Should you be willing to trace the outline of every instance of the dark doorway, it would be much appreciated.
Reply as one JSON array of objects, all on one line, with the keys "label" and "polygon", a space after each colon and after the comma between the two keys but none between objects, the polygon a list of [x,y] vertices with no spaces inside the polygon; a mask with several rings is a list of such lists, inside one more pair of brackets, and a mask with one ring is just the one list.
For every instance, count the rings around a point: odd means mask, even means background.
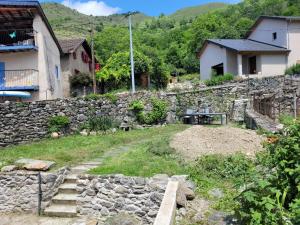
[{"label": "dark doorway", "polygon": [[212,67],[213,73],[213,74],[218,75],[224,75],[224,67],[223,63],[216,65]]},{"label": "dark doorway", "polygon": [[249,74],[255,74],[257,73],[256,60],[256,56],[252,56],[254,57],[250,57],[249,60]]}]

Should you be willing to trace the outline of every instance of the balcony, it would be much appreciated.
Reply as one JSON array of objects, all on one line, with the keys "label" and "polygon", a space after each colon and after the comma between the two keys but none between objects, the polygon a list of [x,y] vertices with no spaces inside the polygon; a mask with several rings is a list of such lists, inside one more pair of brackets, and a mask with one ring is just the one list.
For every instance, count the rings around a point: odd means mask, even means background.
[{"label": "balcony", "polygon": [[0,91],[17,90],[26,90],[31,91],[29,90],[35,91],[39,89],[39,83],[38,76],[39,74],[37,70],[29,69],[25,70],[0,70]]},{"label": "balcony", "polygon": [[27,28],[29,29],[8,30],[0,30],[0,53],[3,52],[11,52],[30,51],[36,51],[38,48],[35,41],[36,33],[32,28]]}]

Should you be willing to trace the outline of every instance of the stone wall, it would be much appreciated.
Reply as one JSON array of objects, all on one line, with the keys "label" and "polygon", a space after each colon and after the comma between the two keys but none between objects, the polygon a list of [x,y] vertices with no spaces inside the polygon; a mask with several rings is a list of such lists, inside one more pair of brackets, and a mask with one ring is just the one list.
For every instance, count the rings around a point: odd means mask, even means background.
[{"label": "stone wall", "polygon": [[144,224],[153,224],[155,218],[158,212],[165,190],[168,181],[168,177],[161,183],[160,178],[156,179],[155,177],[151,179],[136,177],[128,177],[121,175],[98,176],[84,175],[80,175],[77,185],[77,189],[80,194],[77,203],[78,210],[81,215],[89,215],[93,217],[108,218],[116,215],[119,213],[127,213],[136,216]]},{"label": "stone wall", "polygon": [[[12,171],[14,172],[0,173],[0,212],[21,212],[21,211],[37,213],[38,211],[38,201],[39,191],[38,174],[37,172],[23,171]],[[69,171],[67,168],[63,168],[54,173],[41,173],[41,181],[42,196],[41,209],[43,209],[47,206],[54,195],[58,190],[58,186],[62,184],[66,176]]]},{"label": "stone wall", "polygon": [[[254,79],[235,81],[225,85],[216,87],[203,87],[189,91],[177,93],[153,92],[139,92],[134,95],[127,93],[117,95],[117,101],[112,101],[104,97],[98,100],[87,100],[80,98],[24,103],[6,102],[0,104],[0,147],[15,144],[23,143],[40,139],[48,136],[48,119],[54,116],[61,115],[68,116],[71,120],[70,132],[76,131],[80,125],[84,123],[91,114],[104,115],[110,116],[121,122],[135,123],[135,116],[129,109],[130,103],[134,100],[141,100],[145,102],[146,106],[146,110],[151,110],[151,106],[150,101],[152,97],[163,99],[169,102],[169,110],[167,120],[170,123],[175,122],[184,112],[187,108],[193,108],[197,109],[205,107],[209,107],[216,112],[226,112],[230,118],[239,118],[243,117],[243,105],[236,108],[235,101],[241,99],[244,105],[245,99],[251,100],[255,96],[274,95],[274,112],[275,116],[284,113],[288,113],[292,114],[294,110],[294,96],[295,92],[300,99],[300,82],[281,76],[261,79]],[[236,115],[235,110],[240,112]]]}]

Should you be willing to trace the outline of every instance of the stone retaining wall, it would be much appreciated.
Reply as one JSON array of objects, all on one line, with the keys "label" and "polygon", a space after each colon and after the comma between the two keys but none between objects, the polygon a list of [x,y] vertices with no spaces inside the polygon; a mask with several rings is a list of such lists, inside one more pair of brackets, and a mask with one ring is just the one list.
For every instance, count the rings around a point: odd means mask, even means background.
[{"label": "stone retaining wall", "polygon": [[[21,211],[37,213],[38,211],[38,197],[39,191],[38,176],[38,172],[22,171],[12,171],[14,172],[0,173],[0,212],[21,212]],[[41,173],[42,183],[41,187],[42,189],[42,196],[41,209],[43,209],[47,206],[54,195],[58,190],[58,186],[63,183],[66,176],[69,171],[67,168],[63,168],[54,173]]]},{"label": "stone retaining wall", "polygon": [[[139,92],[134,95],[126,93],[117,95],[117,101],[112,101],[106,98],[97,100],[71,99],[25,103],[16,103],[12,102],[0,103],[0,147],[15,144],[23,143],[41,139],[48,136],[48,122],[49,118],[59,115],[64,115],[70,118],[71,124],[69,132],[73,132],[77,130],[79,126],[85,122],[91,114],[104,115],[110,116],[121,122],[136,123],[135,115],[129,109],[130,103],[134,100],[141,100],[145,102],[147,111],[151,110],[150,99],[155,97],[166,100],[169,104],[169,109],[166,122],[173,123],[182,115],[187,108],[194,108],[198,109],[205,106],[209,107],[216,112],[226,112],[232,118],[239,118],[243,117],[243,108],[234,106],[235,100],[247,99],[251,99],[253,95],[258,95],[262,96],[265,94],[277,95],[274,101],[275,108],[274,112],[277,116],[282,113],[288,113],[293,114],[294,108],[294,95],[298,87],[298,96],[300,99],[300,84],[280,76],[271,78],[243,80],[230,83],[222,86],[196,89],[191,91],[178,93],[152,92]],[[237,108],[238,115],[234,112]]]},{"label": "stone retaining wall", "polygon": [[133,215],[141,220],[143,224],[153,224],[155,218],[158,212],[165,190],[167,182],[164,182],[164,185],[158,185],[160,181],[155,181],[155,179],[151,179],[136,177],[128,177],[121,175],[100,176],[82,175],[79,178],[77,185],[77,190],[80,192],[77,204],[78,210],[81,215],[89,215],[95,217],[107,218],[118,214],[119,213],[127,213]]}]

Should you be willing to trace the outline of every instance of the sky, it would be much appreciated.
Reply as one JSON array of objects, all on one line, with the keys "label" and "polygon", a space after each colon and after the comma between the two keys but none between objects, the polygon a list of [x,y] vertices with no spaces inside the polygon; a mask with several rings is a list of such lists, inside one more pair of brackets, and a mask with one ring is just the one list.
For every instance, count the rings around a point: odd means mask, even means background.
[{"label": "sky", "polygon": [[157,16],[163,13],[167,15],[172,13],[179,9],[186,7],[199,5],[211,2],[216,2],[235,3],[240,0],[40,0],[40,2],[53,2],[53,1],[61,3],[69,7],[77,10],[82,13],[89,15],[100,16],[106,16],[117,13],[122,13],[130,11],[139,11],[151,16]]}]

